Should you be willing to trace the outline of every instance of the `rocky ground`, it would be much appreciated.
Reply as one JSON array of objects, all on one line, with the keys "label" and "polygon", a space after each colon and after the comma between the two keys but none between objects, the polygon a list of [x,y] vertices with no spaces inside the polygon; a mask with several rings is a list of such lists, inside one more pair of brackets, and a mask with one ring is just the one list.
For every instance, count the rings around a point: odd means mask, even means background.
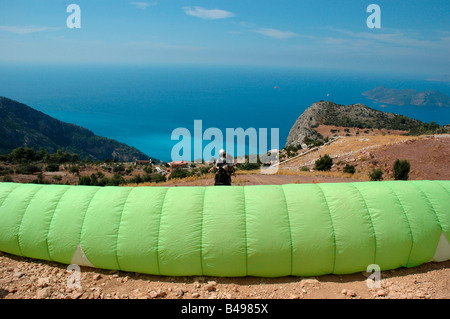
[{"label": "rocky ground", "polygon": [[118,271],[112,271],[81,267],[78,282],[76,274],[67,270],[67,265],[51,262],[36,260],[0,253],[0,299],[154,299],[321,299],[325,298],[344,299],[450,299],[450,261],[439,263],[428,263],[411,269],[403,268],[381,272],[380,288],[368,288],[367,283],[368,274],[364,272],[348,275],[327,275],[307,278],[301,277],[264,278],[253,277],[233,278],[205,277],[165,277]]}]

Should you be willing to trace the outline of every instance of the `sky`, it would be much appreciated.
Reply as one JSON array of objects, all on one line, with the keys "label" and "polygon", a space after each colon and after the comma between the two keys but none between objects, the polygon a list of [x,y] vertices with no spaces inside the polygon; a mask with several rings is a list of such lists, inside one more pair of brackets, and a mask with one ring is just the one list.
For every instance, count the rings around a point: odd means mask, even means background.
[{"label": "sky", "polygon": [[[446,0],[275,0],[150,0],[140,1],[118,0],[0,0],[0,63],[15,64],[57,63],[61,64],[164,64],[262,66],[357,70],[363,69],[376,73],[420,74],[439,77],[450,74],[450,1]],[[68,28],[66,21],[70,14],[66,9],[71,4],[78,4],[81,10],[81,28]],[[369,4],[378,4],[381,10],[381,28],[369,28],[366,22],[371,13],[366,12]]]}]

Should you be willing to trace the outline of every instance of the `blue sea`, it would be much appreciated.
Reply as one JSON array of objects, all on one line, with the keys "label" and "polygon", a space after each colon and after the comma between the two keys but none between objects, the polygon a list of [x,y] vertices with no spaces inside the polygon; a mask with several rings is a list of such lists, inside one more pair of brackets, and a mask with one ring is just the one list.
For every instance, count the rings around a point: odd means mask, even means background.
[{"label": "blue sea", "polygon": [[382,107],[360,94],[381,85],[389,88],[425,90],[438,90],[450,96],[450,83],[426,81],[426,77],[359,73],[304,69],[194,66],[154,66],[32,65],[2,65],[0,69],[0,95],[19,101],[60,120],[76,124],[91,130],[98,135],[114,139],[135,147],[150,156],[166,161],[171,161],[171,150],[178,141],[171,140],[171,134],[174,129],[181,127],[187,128],[193,133],[194,120],[202,120],[203,128],[216,127],[223,130],[225,135],[225,128],[279,128],[279,148],[284,147],[290,129],[298,117],[314,102],[326,100],[341,104],[361,103],[379,110],[401,114],[427,122],[434,121],[441,125],[450,123],[450,108],[406,106],[398,107],[392,106]]}]

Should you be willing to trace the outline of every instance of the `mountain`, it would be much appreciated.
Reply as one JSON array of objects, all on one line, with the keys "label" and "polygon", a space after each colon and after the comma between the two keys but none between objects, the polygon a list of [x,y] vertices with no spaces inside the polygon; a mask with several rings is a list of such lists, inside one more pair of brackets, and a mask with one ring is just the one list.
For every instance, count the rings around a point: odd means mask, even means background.
[{"label": "mountain", "polygon": [[411,134],[446,133],[447,129],[433,122],[429,124],[404,116],[391,113],[387,113],[370,108],[362,104],[342,105],[327,101],[322,101],[313,104],[307,109],[303,113],[296,121],[291,129],[285,146],[295,146],[304,143],[305,138],[313,140],[323,140],[323,137],[314,129],[320,125],[329,125],[345,127],[349,127],[382,129],[407,131]]},{"label": "mountain", "polygon": [[429,106],[450,107],[450,97],[436,90],[430,91],[419,92],[415,90],[411,89],[391,89],[381,86],[372,90],[361,93],[371,99],[381,103],[385,103],[393,105],[402,106],[406,105],[425,106]]},{"label": "mountain", "polygon": [[76,125],[63,122],[21,103],[4,97],[0,97],[0,154],[8,154],[14,149],[20,147],[31,147],[37,150],[42,147],[49,152],[55,152],[59,149],[77,154],[82,158],[89,156],[94,160],[102,160],[115,158],[120,161],[146,160],[151,159],[158,162],[160,160],[153,159],[135,148],[111,139],[95,135],[92,131]]}]

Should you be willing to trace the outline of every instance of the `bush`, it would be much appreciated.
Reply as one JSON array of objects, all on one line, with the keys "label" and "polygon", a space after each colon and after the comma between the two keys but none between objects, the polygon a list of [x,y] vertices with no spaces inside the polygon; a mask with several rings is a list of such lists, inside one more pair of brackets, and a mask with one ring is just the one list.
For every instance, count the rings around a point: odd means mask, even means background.
[{"label": "bush", "polygon": [[315,163],[315,170],[322,171],[327,171],[331,170],[332,164],[333,166],[333,161],[331,157],[327,154],[322,157],[321,155],[320,157]]},{"label": "bush", "polygon": [[200,168],[198,175],[200,176],[208,174],[208,172],[210,168],[206,166],[204,166]]},{"label": "bush", "polygon": [[119,165],[114,166],[113,171],[115,173],[121,173],[125,171],[125,168],[123,164],[119,164]]},{"label": "bush", "polygon": [[171,179],[176,179],[176,178],[180,179],[188,177],[192,175],[191,173],[186,170],[185,170],[181,168],[177,168],[171,173],[170,178]]},{"label": "bush", "polygon": [[369,175],[371,181],[379,181],[383,180],[383,173],[382,169],[378,168],[379,169],[373,169],[373,170]]},{"label": "bush", "polygon": [[165,176],[161,174],[155,174],[151,176],[151,182],[156,183],[165,182],[166,180]]},{"label": "bush", "polygon": [[354,174],[356,171],[355,167],[353,166],[355,165],[351,165],[347,164],[346,165],[343,171],[345,173]]},{"label": "bush", "polygon": [[12,182],[13,182],[13,180],[11,176],[9,175],[5,175],[3,178],[3,182],[9,182],[7,183]]},{"label": "bush", "polygon": [[116,174],[112,177],[110,185],[108,186],[118,186],[124,184],[125,184],[125,180],[124,179],[121,175]]},{"label": "bush", "polygon": [[393,171],[394,169],[394,179],[397,180],[408,180],[409,176],[410,169],[410,165],[409,161],[405,160],[401,160],[397,159],[394,164]]},{"label": "bush", "polygon": [[152,167],[150,165],[146,165],[143,169],[144,172],[148,174],[151,174],[153,171]]},{"label": "bush", "polygon": [[260,168],[261,166],[261,164],[259,163],[241,163],[237,165],[237,169],[242,170],[256,170]]},{"label": "bush", "polygon": [[78,165],[71,165],[69,168],[69,173],[74,174],[79,174],[80,169]]},{"label": "bush", "polygon": [[81,176],[80,175],[78,184],[81,185],[90,186],[91,184],[91,178],[88,176]]},{"label": "bush", "polygon": [[0,166],[0,176],[4,175],[8,175],[13,174],[13,170],[11,168]]},{"label": "bush", "polygon": [[32,175],[33,173],[40,172],[42,168],[39,166],[32,164],[24,164],[16,167],[16,174],[19,174]]},{"label": "bush", "polygon": [[302,166],[304,167],[301,167],[300,171],[306,172],[310,172],[310,169],[306,166]]},{"label": "bush", "polygon": [[133,177],[128,180],[128,183],[133,183],[138,184],[143,183],[143,180],[140,174],[137,174],[137,175]]},{"label": "bush", "polygon": [[46,166],[45,171],[50,172],[55,172],[59,171],[59,165],[57,164],[51,163]]}]

